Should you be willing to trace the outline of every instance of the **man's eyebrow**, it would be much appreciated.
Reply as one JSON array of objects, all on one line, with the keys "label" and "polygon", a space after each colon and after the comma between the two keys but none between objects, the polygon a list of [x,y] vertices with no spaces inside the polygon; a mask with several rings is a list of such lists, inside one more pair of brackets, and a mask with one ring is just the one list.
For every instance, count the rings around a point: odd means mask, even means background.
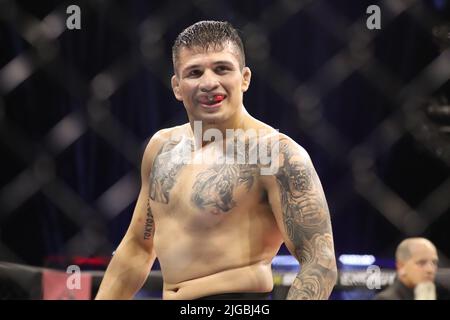
[{"label": "man's eyebrow", "polygon": [[201,65],[197,64],[193,65],[189,65],[182,69],[184,70],[181,71],[184,71],[197,68],[201,67]]},{"label": "man's eyebrow", "polygon": [[[221,61],[216,61],[211,64],[216,65],[227,65],[232,67],[233,65],[233,63],[229,61],[225,60],[219,60]],[[199,64],[192,64],[194,65],[189,65],[182,69],[184,70],[181,71],[185,71],[193,69],[199,68],[203,67]]]},{"label": "man's eyebrow", "polygon": [[229,61],[225,60],[220,60],[222,61],[217,61],[213,63],[213,65],[224,64],[228,65],[233,66],[233,63]]}]

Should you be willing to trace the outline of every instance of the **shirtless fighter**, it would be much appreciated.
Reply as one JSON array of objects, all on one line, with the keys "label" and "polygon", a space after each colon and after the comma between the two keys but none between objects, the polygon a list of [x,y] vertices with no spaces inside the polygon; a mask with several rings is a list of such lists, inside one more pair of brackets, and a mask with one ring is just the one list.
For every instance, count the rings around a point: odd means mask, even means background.
[{"label": "shirtless fighter", "polygon": [[[328,299],[336,281],[337,273],[330,216],[321,184],[307,152],[293,140],[249,115],[243,104],[243,94],[250,87],[251,71],[246,65],[243,44],[236,30],[227,22],[201,21],[185,29],[177,38],[173,47],[174,74],[171,81],[175,98],[184,103],[189,123],[157,132],[150,140],[143,156],[141,172],[142,185],[130,225],[107,269],[96,299],[130,299],[142,287],[157,256],[159,260],[163,279],[163,299],[194,299],[215,296],[249,297],[266,294],[273,289],[271,262],[283,242],[302,266],[288,293],[287,299]],[[235,156],[252,154],[268,138],[271,170],[264,171],[263,161],[250,162],[228,161]],[[248,135],[233,134],[230,139],[229,132],[251,132],[257,132],[256,144],[250,144]],[[236,141],[238,148],[227,148]],[[243,153],[238,147],[242,145],[247,149]]]}]

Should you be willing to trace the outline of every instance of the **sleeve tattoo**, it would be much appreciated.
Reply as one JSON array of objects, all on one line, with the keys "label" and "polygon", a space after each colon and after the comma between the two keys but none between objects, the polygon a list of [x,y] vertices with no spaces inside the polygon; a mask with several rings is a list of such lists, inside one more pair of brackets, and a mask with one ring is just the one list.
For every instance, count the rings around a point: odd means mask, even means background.
[{"label": "sleeve tattoo", "polygon": [[297,153],[292,151],[288,145],[281,143],[280,148],[281,164],[276,177],[280,192],[281,206],[283,213],[283,222],[288,237],[294,247],[296,258],[300,261],[301,268],[288,293],[287,299],[328,299],[335,283],[337,274],[330,218],[327,204],[316,173],[311,163],[303,158]]}]

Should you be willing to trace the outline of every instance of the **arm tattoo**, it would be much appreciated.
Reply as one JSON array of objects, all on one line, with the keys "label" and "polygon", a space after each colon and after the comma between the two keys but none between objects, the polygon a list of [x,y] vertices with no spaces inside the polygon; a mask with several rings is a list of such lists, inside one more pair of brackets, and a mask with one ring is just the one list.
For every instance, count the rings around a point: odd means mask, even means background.
[{"label": "arm tattoo", "polygon": [[184,166],[184,163],[182,157],[186,147],[192,148],[191,141],[183,142],[179,146],[179,141],[169,141],[162,147],[155,158],[150,177],[150,198],[155,201],[167,204],[169,201],[169,195],[171,190],[175,185],[177,176]]},{"label": "arm tattoo", "polygon": [[153,216],[150,205],[150,198],[147,198],[147,215],[144,230],[144,240],[149,240],[153,235],[155,230],[154,225],[154,221]]},{"label": "arm tattoo", "polygon": [[281,142],[280,151],[282,158],[281,166],[276,176],[280,191],[281,205],[283,212],[283,220],[286,232],[295,249],[295,254],[301,265],[301,270],[294,282],[288,294],[288,299],[328,299],[335,282],[336,273],[331,224],[327,204],[322,192],[318,192],[318,181],[313,167],[292,151],[287,144]]},{"label": "arm tattoo", "polygon": [[235,205],[233,198],[234,191],[241,186],[245,187],[246,191],[250,190],[253,184],[257,168],[256,165],[247,165],[249,164],[239,165],[235,164],[231,165],[215,165],[203,172],[197,175],[193,188],[191,200],[199,209],[213,209],[213,211],[218,213],[222,212],[226,212],[232,209]]}]

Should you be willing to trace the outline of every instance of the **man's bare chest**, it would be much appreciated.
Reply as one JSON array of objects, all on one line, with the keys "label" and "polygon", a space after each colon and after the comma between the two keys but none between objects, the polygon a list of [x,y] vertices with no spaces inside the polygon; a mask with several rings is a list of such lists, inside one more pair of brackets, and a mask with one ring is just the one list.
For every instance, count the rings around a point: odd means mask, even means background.
[{"label": "man's bare chest", "polygon": [[258,166],[253,164],[221,163],[214,163],[214,161],[205,161],[197,163],[186,163],[182,161],[181,151],[175,148],[183,148],[178,145],[173,146],[165,145],[155,158],[150,178],[150,198],[154,201],[171,206],[178,203],[196,210],[205,210],[216,214],[229,212],[241,202],[250,200],[247,196],[257,188],[258,174]]}]

